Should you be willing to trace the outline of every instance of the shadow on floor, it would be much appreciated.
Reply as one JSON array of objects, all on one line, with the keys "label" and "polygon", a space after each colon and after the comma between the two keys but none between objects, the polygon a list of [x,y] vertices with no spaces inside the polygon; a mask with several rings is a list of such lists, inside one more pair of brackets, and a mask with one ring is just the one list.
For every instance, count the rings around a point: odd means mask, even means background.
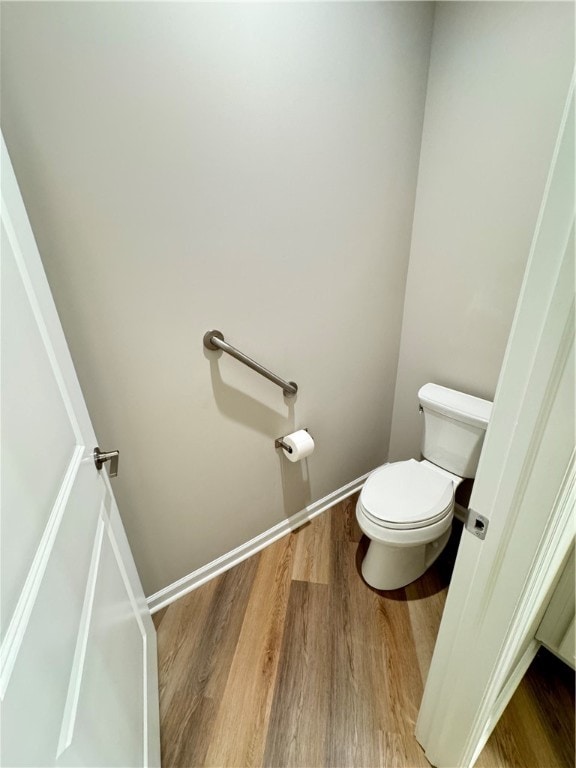
[{"label": "shadow on floor", "polygon": [[[435,562],[427,572],[427,577],[422,576],[419,580],[417,599],[425,598],[444,590],[449,586],[463,529],[463,524],[455,518],[450,538],[444,550]],[[392,600],[407,602],[415,598],[407,595],[405,588],[385,591],[376,589],[367,584],[362,577],[361,566],[369,544],[369,538],[363,535],[357,548],[355,565],[359,576],[363,582],[372,592]],[[435,578],[429,578],[432,573]]]}]

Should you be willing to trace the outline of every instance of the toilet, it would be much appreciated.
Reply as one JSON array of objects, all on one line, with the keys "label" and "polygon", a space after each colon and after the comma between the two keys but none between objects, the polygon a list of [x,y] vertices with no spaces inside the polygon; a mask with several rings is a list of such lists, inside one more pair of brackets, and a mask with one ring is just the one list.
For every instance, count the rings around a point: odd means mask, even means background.
[{"label": "toilet", "polygon": [[356,515],[360,528],[371,541],[362,563],[362,576],[369,585],[382,591],[403,587],[421,576],[441,554],[449,539],[453,520],[455,490],[464,478],[474,478],[492,408],[491,402],[429,382],[418,391],[420,410],[424,414],[421,451],[423,458],[420,462],[413,459],[386,464],[371,472],[362,490],[356,508]]}]

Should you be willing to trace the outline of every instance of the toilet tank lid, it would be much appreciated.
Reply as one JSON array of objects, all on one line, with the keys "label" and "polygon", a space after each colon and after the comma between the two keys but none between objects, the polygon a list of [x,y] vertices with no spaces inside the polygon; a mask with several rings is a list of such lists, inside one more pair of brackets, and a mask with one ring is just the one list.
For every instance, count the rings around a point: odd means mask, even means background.
[{"label": "toilet tank lid", "polygon": [[492,402],[442,386],[433,383],[429,383],[421,387],[418,393],[418,398],[422,407],[448,416],[456,420],[476,426],[486,428],[491,416]]}]

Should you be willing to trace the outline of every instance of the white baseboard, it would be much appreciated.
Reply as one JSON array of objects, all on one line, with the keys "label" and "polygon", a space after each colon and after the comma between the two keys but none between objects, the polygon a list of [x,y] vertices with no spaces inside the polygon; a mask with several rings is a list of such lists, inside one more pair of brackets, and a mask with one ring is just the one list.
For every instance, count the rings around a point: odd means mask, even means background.
[{"label": "white baseboard", "polygon": [[454,517],[459,520],[466,525],[468,514],[468,509],[456,502],[454,506]]},{"label": "white baseboard", "polygon": [[223,573],[282,537],[295,530],[336,504],[359,490],[363,485],[370,473],[368,473],[322,498],[226,554],[207,564],[159,591],[147,598],[147,603],[151,612],[154,613],[210,580]]}]

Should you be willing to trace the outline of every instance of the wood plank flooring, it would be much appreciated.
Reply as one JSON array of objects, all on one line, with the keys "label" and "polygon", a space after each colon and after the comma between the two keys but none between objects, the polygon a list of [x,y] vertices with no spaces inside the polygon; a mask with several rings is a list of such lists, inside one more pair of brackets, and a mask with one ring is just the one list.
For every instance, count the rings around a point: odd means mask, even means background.
[{"label": "wood plank flooring", "polygon": [[[429,765],[414,737],[414,726],[440,620],[453,564],[459,531],[433,568],[418,581],[404,589],[383,593],[371,589],[360,579],[359,568],[366,544],[355,521],[356,495],[153,616],[158,632],[162,755],[163,768],[202,766],[332,768],[385,766],[389,768],[425,768]],[[545,674],[551,677],[545,698],[530,682],[523,682],[477,763],[480,768],[573,766],[574,728],[556,707],[555,722],[545,720],[553,697],[557,698],[561,669],[552,674],[548,665]],[[563,689],[562,708],[575,706],[573,693]],[[527,713],[531,726],[524,727]]]}]

